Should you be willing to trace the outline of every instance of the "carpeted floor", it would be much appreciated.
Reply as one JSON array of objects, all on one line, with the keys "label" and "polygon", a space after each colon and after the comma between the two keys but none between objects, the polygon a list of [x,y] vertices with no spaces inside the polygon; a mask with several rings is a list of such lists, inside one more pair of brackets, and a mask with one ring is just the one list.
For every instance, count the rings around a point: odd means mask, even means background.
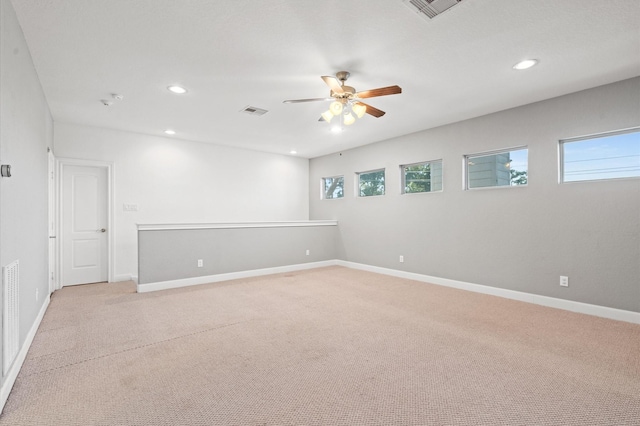
[{"label": "carpeted floor", "polygon": [[55,293],[0,419],[0,425],[542,425],[640,425],[640,326],[340,267],[331,267],[137,295],[133,282],[67,287]]}]

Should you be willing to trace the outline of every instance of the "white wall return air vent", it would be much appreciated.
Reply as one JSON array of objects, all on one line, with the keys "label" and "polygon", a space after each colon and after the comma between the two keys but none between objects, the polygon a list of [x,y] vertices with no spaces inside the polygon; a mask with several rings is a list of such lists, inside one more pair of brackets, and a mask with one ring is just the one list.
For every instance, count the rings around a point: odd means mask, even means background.
[{"label": "white wall return air vent", "polygon": [[426,20],[431,19],[440,14],[448,10],[452,7],[461,2],[463,0],[403,0],[404,4],[421,17]]},{"label": "white wall return air vent", "polygon": [[3,291],[2,295],[4,300],[3,307],[2,327],[3,337],[2,343],[3,345],[3,369],[2,367],[3,376],[6,376],[18,353],[19,349],[19,261],[17,260],[2,268],[2,283]]}]

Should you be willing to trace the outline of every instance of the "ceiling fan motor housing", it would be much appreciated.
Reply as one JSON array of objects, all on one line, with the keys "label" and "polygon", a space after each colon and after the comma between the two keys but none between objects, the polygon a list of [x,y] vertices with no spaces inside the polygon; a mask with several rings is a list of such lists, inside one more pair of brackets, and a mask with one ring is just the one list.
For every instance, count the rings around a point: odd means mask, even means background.
[{"label": "ceiling fan motor housing", "polygon": [[337,93],[332,90],[329,95],[340,100],[344,103],[353,96],[356,92],[355,88],[345,85],[346,80],[350,77],[350,73],[347,71],[340,71],[336,73],[336,77],[341,83],[341,87],[344,93]]},{"label": "ceiling fan motor housing", "polygon": [[336,77],[343,83],[349,78],[350,74],[349,72],[345,71],[340,71],[336,73]]},{"label": "ceiling fan motor housing", "polygon": [[352,97],[356,92],[355,88],[350,86],[342,85],[343,93],[337,93],[333,91],[330,91],[330,96],[335,98],[338,99],[348,99]]}]

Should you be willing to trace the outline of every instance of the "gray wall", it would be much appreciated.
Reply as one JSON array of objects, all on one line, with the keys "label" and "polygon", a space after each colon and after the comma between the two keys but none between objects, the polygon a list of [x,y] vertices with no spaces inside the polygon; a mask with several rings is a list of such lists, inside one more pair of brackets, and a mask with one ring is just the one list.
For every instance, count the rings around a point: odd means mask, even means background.
[{"label": "gray wall", "polygon": [[[640,312],[640,179],[558,184],[558,139],[632,127],[640,125],[640,77],[584,91],[314,159],[310,160],[310,220],[335,219],[339,221],[346,260],[366,264],[633,311]],[[523,145],[529,147],[529,184],[525,187],[492,188],[463,191],[462,155]],[[443,192],[400,195],[399,165],[443,158]],[[362,199],[355,197],[354,172],[386,167],[387,195]],[[320,200],[319,179],[337,175],[345,175],[345,199]],[[559,275],[570,276],[570,288],[559,287]],[[399,255],[404,255],[405,263],[399,263]]]},{"label": "gray wall", "polygon": [[[165,281],[291,265],[335,259],[340,256],[340,243],[337,226],[312,226],[305,227],[232,228],[228,229],[147,230],[138,232],[139,266],[139,284]],[[203,268],[197,267],[197,259],[203,259]],[[306,249],[310,249],[310,256],[306,255]]]},{"label": "gray wall", "polygon": [[[219,145],[212,143],[203,143],[116,130],[56,122],[54,126],[54,143],[56,156],[112,162],[114,170],[113,189],[114,194],[113,227],[110,231],[115,241],[113,265],[115,281],[128,280],[137,272],[136,223],[200,223],[308,220],[308,159],[265,153]],[[136,211],[125,211],[122,204],[135,204],[140,208]]]},{"label": "gray wall", "polygon": [[[52,118],[20,27],[10,1],[1,0],[0,8],[0,163],[12,165],[12,178],[0,178],[0,265],[4,266],[19,258],[20,264],[20,345],[22,346],[47,296],[48,246],[47,219],[48,198],[47,171],[47,147],[52,147]],[[39,289],[39,300],[34,294]]]}]

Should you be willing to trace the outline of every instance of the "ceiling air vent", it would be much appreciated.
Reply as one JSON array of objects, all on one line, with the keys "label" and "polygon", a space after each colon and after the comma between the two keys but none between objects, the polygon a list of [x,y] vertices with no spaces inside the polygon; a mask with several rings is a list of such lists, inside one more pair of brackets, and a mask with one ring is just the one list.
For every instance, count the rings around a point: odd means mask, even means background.
[{"label": "ceiling air vent", "polygon": [[255,115],[260,116],[265,114],[268,112],[267,110],[251,106],[247,106],[240,111],[251,115]]},{"label": "ceiling air vent", "polygon": [[403,0],[404,4],[424,19],[431,19],[440,14],[448,10],[463,0]]}]

